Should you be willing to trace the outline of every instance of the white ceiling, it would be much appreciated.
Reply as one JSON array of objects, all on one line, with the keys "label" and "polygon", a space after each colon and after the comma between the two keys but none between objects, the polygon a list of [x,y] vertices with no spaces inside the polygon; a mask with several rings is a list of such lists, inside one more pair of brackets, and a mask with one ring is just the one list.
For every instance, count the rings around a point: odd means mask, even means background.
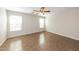
[{"label": "white ceiling", "polygon": [[[10,10],[20,12],[25,13],[32,14],[33,10],[37,9],[36,10],[41,8],[39,7],[4,7],[8,10]],[[48,8],[51,12],[48,14],[55,14],[56,12],[61,10],[61,11],[65,9],[63,6],[63,8],[61,7],[48,7]],[[41,14],[40,16],[42,16]]]},{"label": "white ceiling", "polygon": [[35,9],[35,7],[6,7],[7,10],[18,11],[19,12],[28,13],[32,13],[33,9]]}]

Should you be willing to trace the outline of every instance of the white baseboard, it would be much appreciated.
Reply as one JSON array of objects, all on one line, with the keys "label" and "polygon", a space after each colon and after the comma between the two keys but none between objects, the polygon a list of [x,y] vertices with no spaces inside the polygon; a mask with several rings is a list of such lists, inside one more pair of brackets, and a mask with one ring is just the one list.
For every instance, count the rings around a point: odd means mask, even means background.
[{"label": "white baseboard", "polygon": [[35,31],[37,32],[26,33],[22,33],[17,35],[11,36],[6,37],[9,39],[10,38],[12,38],[25,35],[29,35],[35,33],[44,32],[42,31]]},{"label": "white baseboard", "polygon": [[79,38],[74,37],[62,34],[54,32],[48,31],[46,31],[52,33],[63,36],[69,38],[76,40],[79,40]]},{"label": "white baseboard", "polygon": [[0,47],[4,42],[8,39],[5,39],[0,42]]}]

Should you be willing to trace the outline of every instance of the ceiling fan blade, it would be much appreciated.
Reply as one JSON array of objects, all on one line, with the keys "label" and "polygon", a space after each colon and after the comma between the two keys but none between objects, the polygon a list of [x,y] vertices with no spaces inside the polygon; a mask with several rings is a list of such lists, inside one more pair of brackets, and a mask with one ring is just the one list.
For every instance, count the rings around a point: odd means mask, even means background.
[{"label": "ceiling fan blade", "polygon": [[32,14],[39,14],[39,12],[32,12]]},{"label": "ceiling fan blade", "polygon": [[48,10],[49,11],[43,11],[46,12],[52,12]]},{"label": "ceiling fan blade", "polygon": [[41,12],[38,10],[32,10],[35,12]]}]

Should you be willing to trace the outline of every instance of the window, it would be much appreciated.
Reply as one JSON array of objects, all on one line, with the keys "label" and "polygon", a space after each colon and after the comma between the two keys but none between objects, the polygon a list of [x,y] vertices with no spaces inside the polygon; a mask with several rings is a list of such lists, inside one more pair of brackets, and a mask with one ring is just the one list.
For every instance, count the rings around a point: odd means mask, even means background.
[{"label": "window", "polygon": [[10,15],[9,20],[10,31],[18,31],[22,30],[22,16],[12,15]]},{"label": "window", "polygon": [[44,18],[40,18],[39,23],[40,21],[40,28],[44,28]]}]

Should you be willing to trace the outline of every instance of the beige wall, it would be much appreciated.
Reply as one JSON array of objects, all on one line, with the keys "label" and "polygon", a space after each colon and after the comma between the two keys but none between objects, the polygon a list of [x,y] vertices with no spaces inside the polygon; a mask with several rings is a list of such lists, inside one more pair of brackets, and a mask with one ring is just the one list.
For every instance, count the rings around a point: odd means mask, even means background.
[{"label": "beige wall", "polygon": [[7,19],[6,10],[5,9],[0,7],[0,47],[2,45],[7,38],[6,39],[7,31]]},{"label": "beige wall", "polygon": [[[9,16],[13,14],[14,15],[18,15],[22,16],[22,23],[23,21],[22,26],[22,30],[20,31],[10,32],[8,27],[8,38],[21,35],[29,34],[42,31],[45,29],[40,29],[39,22],[39,20],[41,17],[36,16],[28,14],[21,13],[12,11],[7,11],[8,16],[8,20],[9,20]],[[9,23],[8,26],[9,28]]]},{"label": "beige wall", "polygon": [[79,40],[79,8],[65,8],[59,7],[61,8],[54,8],[54,13],[53,11],[52,15],[49,15],[46,20],[46,27],[47,31],[61,35],[75,39]]}]

